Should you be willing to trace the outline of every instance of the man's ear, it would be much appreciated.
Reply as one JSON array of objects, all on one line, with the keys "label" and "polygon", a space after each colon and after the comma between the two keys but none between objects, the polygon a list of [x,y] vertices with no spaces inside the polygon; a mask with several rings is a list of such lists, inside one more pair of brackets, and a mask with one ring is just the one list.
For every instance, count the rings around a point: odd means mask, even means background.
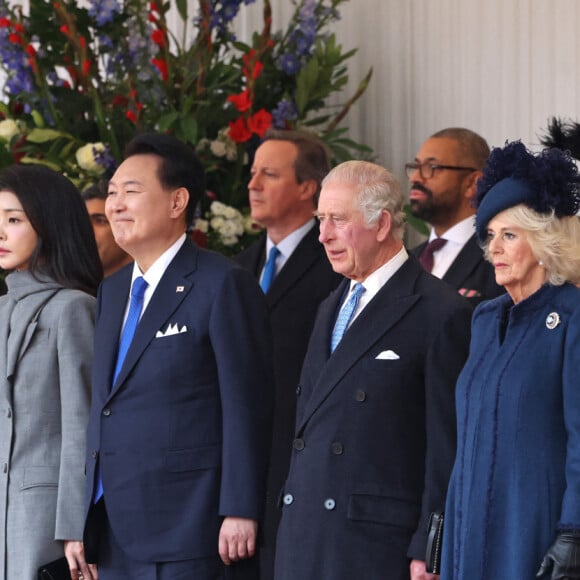
[{"label": "man's ear", "polygon": [[386,210],[382,210],[382,211],[377,223],[377,241],[382,242],[387,239],[391,231],[392,225],[392,217],[390,213]]},{"label": "man's ear", "polygon": [[306,180],[300,184],[300,189],[301,191],[300,196],[300,200],[305,201],[309,199],[313,199],[315,195],[318,188],[318,183],[314,179]]},{"label": "man's ear", "polygon": [[483,175],[482,171],[475,171],[470,174],[466,178],[466,188],[464,191],[464,197],[471,202],[474,200],[477,192],[477,184],[479,180]]},{"label": "man's ear", "polygon": [[187,209],[188,204],[189,200],[189,192],[185,187],[181,187],[174,190],[171,194],[172,198],[171,203],[170,214],[172,218],[177,218],[181,216]]}]

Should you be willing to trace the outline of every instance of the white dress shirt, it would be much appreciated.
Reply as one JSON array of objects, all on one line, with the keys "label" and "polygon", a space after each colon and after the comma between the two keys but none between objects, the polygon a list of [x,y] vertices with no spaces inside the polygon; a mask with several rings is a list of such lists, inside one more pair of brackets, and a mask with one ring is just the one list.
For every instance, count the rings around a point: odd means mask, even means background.
[{"label": "white dress shirt", "polygon": [[[431,273],[438,278],[442,278],[445,274],[467,242],[475,232],[475,216],[470,216],[456,224],[444,233],[441,237],[448,242],[440,249],[433,253],[434,259],[434,265]],[[434,230],[431,230],[429,242],[437,237]]]}]

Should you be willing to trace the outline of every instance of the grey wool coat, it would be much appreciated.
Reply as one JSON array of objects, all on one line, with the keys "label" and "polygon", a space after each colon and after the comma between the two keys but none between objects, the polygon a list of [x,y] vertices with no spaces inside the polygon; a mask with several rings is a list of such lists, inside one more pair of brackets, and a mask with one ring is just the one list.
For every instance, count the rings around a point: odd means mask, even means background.
[{"label": "grey wool coat", "polygon": [[7,277],[8,293],[0,299],[0,580],[35,580],[38,567],[63,555],[63,540],[82,540],[84,486],[84,462],[86,430],[90,400],[90,369],[92,358],[95,299],[81,291],[65,289],[51,280],[37,281],[27,272],[14,272]]}]

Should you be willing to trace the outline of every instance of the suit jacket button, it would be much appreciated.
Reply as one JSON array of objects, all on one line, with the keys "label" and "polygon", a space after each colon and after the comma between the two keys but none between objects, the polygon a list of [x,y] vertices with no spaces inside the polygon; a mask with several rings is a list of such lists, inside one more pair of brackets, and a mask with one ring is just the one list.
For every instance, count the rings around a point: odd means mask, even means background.
[{"label": "suit jacket button", "polygon": [[331,511],[335,509],[336,505],[335,499],[329,498],[324,501],[324,506],[326,510]]},{"label": "suit jacket button", "polygon": [[332,453],[335,455],[339,455],[343,454],[344,449],[342,443],[338,442],[333,442],[331,446]]},{"label": "suit jacket button", "polygon": [[304,449],[305,448],[305,444],[304,440],[300,438],[296,438],[295,440],[294,438],[293,446],[295,450],[300,451]]},{"label": "suit jacket button", "polygon": [[355,400],[358,402],[364,402],[366,399],[366,392],[361,389],[358,389],[355,394]]},{"label": "suit jacket button", "polygon": [[284,495],[283,500],[284,505],[286,505],[288,506],[292,504],[294,500],[294,498],[292,494],[288,493]]},{"label": "suit jacket button", "polygon": [[105,416],[109,416],[111,415],[111,411],[110,408],[105,408],[103,411],[103,415]]},{"label": "suit jacket button", "polygon": [[98,451],[94,450],[96,451],[91,452],[93,453],[91,454],[93,459],[97,459],[98,455]]},{"label": "suit jacket button", "polygon": [[302,388],[301,385],[298,385],[296,388],[296,395],[299,396],[300,396]]}]

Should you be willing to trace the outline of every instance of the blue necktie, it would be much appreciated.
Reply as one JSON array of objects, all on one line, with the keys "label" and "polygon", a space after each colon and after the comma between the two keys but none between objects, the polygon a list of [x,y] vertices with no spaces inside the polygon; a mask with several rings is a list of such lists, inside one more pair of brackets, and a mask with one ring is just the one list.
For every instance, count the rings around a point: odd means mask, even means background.
[{"label": "blue necktie", "polygon": [[280,253],[279,249],[274,245],[270,250],[264,269],[260,285],[264,293],[267,293],[276,274],[276,259]]},{"label": "blue necktie", "polygon": [[148,284],[143,277],[138,277],[134,280],[131,292],[131,298],[128,315],[123,329],[121,334],[113,382],[114,384],[122,367],[136,330],[141,314],[143,306],[144,296]]},{"label": "blue necktie", "polygon": [[[139,277],[134,280],[131,292],[131,298],[128,315],[123,329],[121,334],[114,376],[112,384],[114,384],[121,369],[125,358],[135,333],[140,317],[142,311],[145,291],[148,285],[143,277]],[[97,503],[103,495],[103,487],[100,469],[100,465],[97,465],[96,488],[94,494],[93,503]]]},{"label": "blue necktie", "polygon": [[333,331],[331,339],[331,354],[336,349],[347,329],[357,307],[360,297],[365,290],[364,285],[357,283],[343,308],[339,312]]}]

